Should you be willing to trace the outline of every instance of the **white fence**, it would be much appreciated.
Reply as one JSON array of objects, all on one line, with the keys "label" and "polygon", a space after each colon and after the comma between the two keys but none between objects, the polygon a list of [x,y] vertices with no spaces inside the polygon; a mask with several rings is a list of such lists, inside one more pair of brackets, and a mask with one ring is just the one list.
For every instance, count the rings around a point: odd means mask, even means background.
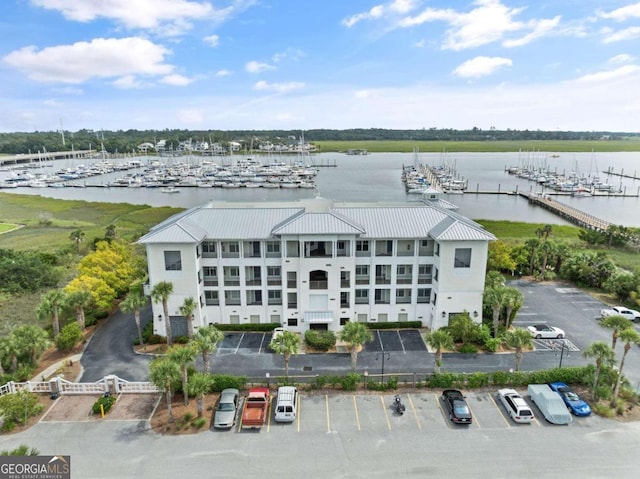
[{"label": "white fence", "polygon": [[36,393],[43,393],[63,395],[78,395],[82,394],[99,395],[109,392],[110,394],[133,393],[141,394],[148,393],[157,393],[161,392],[153,383],[147,382],[130,382],[113,375],[109,375],[98,381],[91,383],[76,383],[65,380],[61,378],[53,378],[49,381],[41,382],[32,381],[24,382],[10,382],[4,385],[0,386],[0,396],[17,392],[21,390],[25,390]]}]

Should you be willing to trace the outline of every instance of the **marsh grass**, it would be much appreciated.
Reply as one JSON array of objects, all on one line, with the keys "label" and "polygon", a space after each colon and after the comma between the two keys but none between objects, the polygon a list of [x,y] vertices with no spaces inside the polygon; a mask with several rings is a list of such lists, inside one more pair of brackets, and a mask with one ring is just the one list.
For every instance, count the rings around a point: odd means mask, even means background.
[{"label": "marsh grass", "polygon": [[411,152],[417,148],[421,152],[508,152],[529,151],[556,152],[607,152],[640,151],[640,141],[635,139],[627,140],[601,141],[579,141],[575,140],[559,141],[544,140],[514,141],[388,141],[384,140],[378,141],[313,141],[319,148],[321,152],[344,151],[351,149],[365,149],[371,152]]},{"label": "marsh grass", "polygon": [[[505,241],[512,240],[527,240],[536,237],[536,231],[540,229],[544,228],[545,224],[519,222],[500,220],[474,220],[478,223],[485,227],[486,230],[492,233],[500,239]],[[579,243],[578,235],[580,230],[579,227],[568,225],[552,225],[552,232],[551,239],[558,240],[563,240],[570,243],[574,242]]]}]

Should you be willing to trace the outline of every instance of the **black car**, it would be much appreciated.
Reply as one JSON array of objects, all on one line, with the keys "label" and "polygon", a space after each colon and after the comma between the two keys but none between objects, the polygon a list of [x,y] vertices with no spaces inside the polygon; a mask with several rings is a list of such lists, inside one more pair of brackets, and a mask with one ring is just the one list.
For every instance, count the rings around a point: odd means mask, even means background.
[{"label": "black car", "polygon": [[442,395],[442,399],[446,407],[451,421],[457,424],[472,424],[472,416],[469,408],[461,391],[453,389],[448,389],[443,391]]}]

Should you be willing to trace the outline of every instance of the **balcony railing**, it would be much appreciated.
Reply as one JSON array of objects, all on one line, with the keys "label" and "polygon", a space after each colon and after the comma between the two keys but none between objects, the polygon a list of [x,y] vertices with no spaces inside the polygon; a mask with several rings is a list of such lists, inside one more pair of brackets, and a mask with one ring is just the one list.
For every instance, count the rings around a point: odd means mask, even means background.
[{"label": "balcony railing", "polygon": [[362,298],[364,297],[356,297],[355,300],[355,304],[369,304],[369,299],[368,297]]},{"label": "balcony railing", "polygon": [[376,284],[390,284],[392,279],[384,277],[380,276],[376,276],[375,280]]},{"label": "balcony railing", "polygon": [[261,279],[259,278],[255,279],[248,279],[250,278],[246,279],[246,285],[249,286],[260,286],[261,284]]},{"label": "balcony railing", "polygon": [[225,303],[227,306],[237,306],[241,305],[241,300],[239,299],[227,299],[226,298]]},{"label": "balcony railing", "polygon": [[239,277],[225,277],[224,280],[224,285],[227,286],[240,286],[240,281]]},{"label": "balcony railing", "polygon": [[431,284],[433,275],[419,275],[418,278],[418,283],[421,284]]},{"label": "balcony railing", "polygon": [[349,288],[350,286],[350,281],[348,280],[341,280],[341,288]]},{"label": "balcony railing", "polygon": [[399,284],[411,284],[412,282],[412,277],[402,277],[398,276],[396,280],[396,283]]},{"label": "balcony railing", "polygon": [[328,289],[328,281],[309,281],[309,288],[317,290]]},{"label": "balcony railing", "polygon": [[271,277],[267,277],[267,285],[280,285],[282,281],[282,277],[278,276],[269,276]]},{"label": "balcony railing", "polygon": [[218,279],[215,277],[205,277],[204,280],[204,286],[218,286]]}]

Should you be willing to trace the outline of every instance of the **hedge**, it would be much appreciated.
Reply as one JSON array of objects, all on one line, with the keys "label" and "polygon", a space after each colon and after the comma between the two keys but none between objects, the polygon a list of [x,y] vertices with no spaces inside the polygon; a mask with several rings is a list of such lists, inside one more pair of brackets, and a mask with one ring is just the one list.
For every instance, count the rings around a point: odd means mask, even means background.
[{"label": "hedge", "polygon": [[393,322],[371,323],[365,323],[368,329],[418,329],[424,327],[420,321],[405,321],[403,322]]},{"label": "hedge", "polygon": [[250,331],[257,332],[269,332],[273,331],[276,327],[282,327],[281,323],[246,323],[244,324],[212,324],[215,328],[221,331],[233,331],[246,332]]}]

